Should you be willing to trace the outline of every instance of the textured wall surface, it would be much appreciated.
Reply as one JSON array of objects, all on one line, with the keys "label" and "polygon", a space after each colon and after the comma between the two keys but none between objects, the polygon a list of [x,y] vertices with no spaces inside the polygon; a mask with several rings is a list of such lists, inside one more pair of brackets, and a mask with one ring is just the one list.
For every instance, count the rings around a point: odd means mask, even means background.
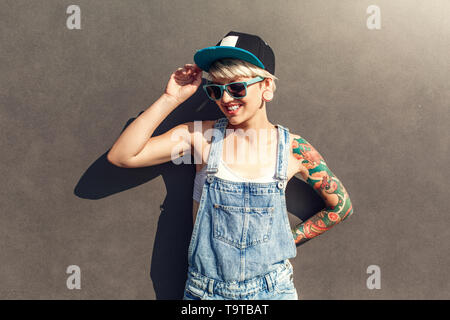
[{"label": "textured wall surface", "polygon": [[[295,282],[301,299],[450,299],[448,275],[450,230],[448,221],[449,141],[450,61],[450,2],[445,0],[303,1],[185,1],[51,0],[46,1],[2,0],[0,5],[0,137],[2,182],[0,208],[0,299],[181,299],[186,273],[187,248],[192,227],[191,200],[194,171],[193,166],[168,163],[153,167],[134,169],[118,169],[107,162],[105,155],[125,126],[155,101],[162,93],[171,73],[179,66],[192,62],[196,50],[214,44],[230,30],[259,34],[275,51],[278,86],[274,99],[268,106],[269,119],[304,137],[319,150],[331,169],[347,188],[354,206],[354,215],[340,225],[299,247],[297,256],[293,261]],[[197,111],[205,96],[200,91],[163,121],[155,134],[160,134],[177,124],[196,119],[214,119],[220,115],[212,103]],[[293,180],[288,186],[288,200],[291,223],[297,222],[301,212],[308,212],[308,198],[299,181]],[[66,25],[68,5],[77,4],[81,10],[81,30],[69,30]],[[81,269],[81,289],[68,290],[66,268],[75,264]],[[378,5],[381,11],[381,30],[370,30],[366,24],[369,5]],[[369,290],[367,267],[375,264],[381,269],[381,288]]]}]

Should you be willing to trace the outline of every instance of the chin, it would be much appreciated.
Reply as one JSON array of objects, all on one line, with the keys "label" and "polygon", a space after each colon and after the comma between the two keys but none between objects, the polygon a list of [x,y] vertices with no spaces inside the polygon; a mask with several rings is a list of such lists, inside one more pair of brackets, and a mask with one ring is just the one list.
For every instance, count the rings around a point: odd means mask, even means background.
[{"label": "chin", "polygon": [[240,115],[240,116],[231,117],[227,117],[230,124],[234,126],[237,126],[247,121],[248,119],[249,118],[242,116],[244,115]]},{"label": "chin", "polygon": [[243,122],[243,121],[238,118],[240,117],[227,117],[230,124],[235,125],[237,125]]}]

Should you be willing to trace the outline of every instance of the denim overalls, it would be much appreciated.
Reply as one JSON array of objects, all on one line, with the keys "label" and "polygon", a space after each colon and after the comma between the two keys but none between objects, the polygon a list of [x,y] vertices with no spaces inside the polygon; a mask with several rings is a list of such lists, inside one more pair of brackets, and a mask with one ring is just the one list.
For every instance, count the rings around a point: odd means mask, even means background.
[{"label": "denim overalls", "polygon": [[285,196],[285,188],[287,181],[287,168],[289,156],[289,130],[278,125],[278,148],[276,170],[276,182],[259,183],[255,182],[237,182],[224,180],[215,176],[222,153],[223,138],[228,121],[227,118],[221,118],[216,122],[206,171],[207,177],[202,190],[202,194],[188,252],[188,275],[183,299],[261,299],[298,299],[292,276],[292,264],[286,259],[296,257],[296,247],[287,215]]}]

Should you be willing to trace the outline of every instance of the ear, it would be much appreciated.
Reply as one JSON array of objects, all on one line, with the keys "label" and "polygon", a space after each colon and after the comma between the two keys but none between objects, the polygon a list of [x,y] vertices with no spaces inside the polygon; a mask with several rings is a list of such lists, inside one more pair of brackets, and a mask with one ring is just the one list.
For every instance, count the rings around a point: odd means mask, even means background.
[{"label": "ear", "polygon": [[262,83],[262,87],[261,85],[262,90],[268,89],[269,90],[273,91],[273,79],[269,78],[265,78],[261,83]]}]

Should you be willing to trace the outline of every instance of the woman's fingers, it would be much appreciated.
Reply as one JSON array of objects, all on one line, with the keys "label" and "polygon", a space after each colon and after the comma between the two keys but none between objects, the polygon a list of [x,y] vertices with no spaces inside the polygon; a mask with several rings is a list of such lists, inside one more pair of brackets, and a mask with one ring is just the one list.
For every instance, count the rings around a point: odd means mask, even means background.
[{"label": "woman's fingers", "polygon": [[201,80],[202,70],[195,64],[185,64],[184,67],[179,67],[174,73],[174,77],[178,84],[183,86],[187,84],[193,84],[197,85],[197,83],[201,82]]},{"label": "woman's fingers", "polygon": [[195,68],[197,72],[202,72],[203,70],[195,64],[194,63],[194,68]]},{"label": "woman's fingers", "polygon": [[181,68],[181,67],[177,69],[177,72],[181,73],[190,74],[194,73],[198,73],[202,71],[197,65],[193,64],[185,64],[183,68]]},{"label": "woman's fingers", "polygon": [[183,68],[179,68],[177,69],[176,74],[180,76],[184,76],[188,77],[192,75],[195,76],[197,76],[202,70],[195,65],[191,64],[186,64]]},{"label": "woman's fingers", "polygon": [[202,71],[202,69],[201,69],[195,64],[185,64],[185,68],[188,70],[191,70],[193,72],[198,73]]}]

